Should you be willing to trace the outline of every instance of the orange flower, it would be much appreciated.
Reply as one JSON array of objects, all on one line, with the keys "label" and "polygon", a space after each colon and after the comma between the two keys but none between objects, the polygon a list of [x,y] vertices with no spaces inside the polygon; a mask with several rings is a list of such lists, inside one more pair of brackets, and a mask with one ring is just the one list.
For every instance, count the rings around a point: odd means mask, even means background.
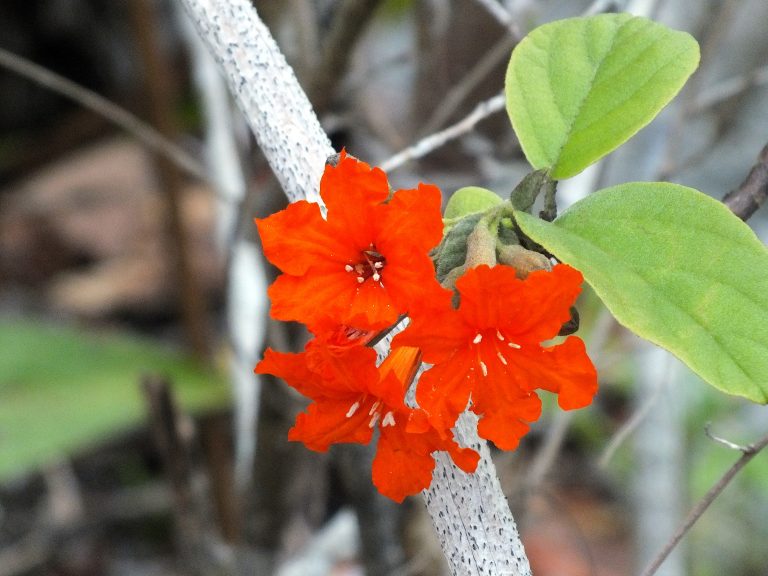
[{"label": "orange flower", "polygon": [[565,410],[588,406],[597,389],[597,375],[581,340],[571,336],[558,346],[542,347],[541,342],[556,336],[562,324],[570,318],[569,310],[579,293],[583,278],[578,271],[562,264],[554,267],[551,272],[536,271],[523,280],[516,279],[514,268],[500,265],[492,268],[484,265],[469,270],[455,283],[461,299],[458,309],[454,309],[444,299],[441,307],[423,315],[415,315],[409,327],[394,339],[393,346],[414,346],[420,348],[426,361],[435,365],[422,375],[416,393],[417,402],[428,414],[433,425],[442,430],[450,428],[472,398],[471,409],[481,417],[478,427],[479,435],[494,442],[500,449],[514,449],[529,428],[528,424],[539,417],[542,405],[534,390],[543,389],[558,394],[559,405]]},{"label": "orange flower", "polygon": [[385,173],[342,153],[337,167],[327,166],[320,184],[320,194],[327,207],[327,218],[323,218],[318,204],[300,201],[267,218],[256,221],[266,257],[284,272],[268,290],[272,303],[271,314],[275,319],[300,321],[319,334],[329,325],[347,325],[363,330],[377,330],[393,324],[397,318],[428,297],[431,291],[439,289],[428,253],[441,240],[442,222],[440,213],[441,195],[438,187],[422,184],[416,189],[396,191],[391,197]]},{"label": "orange flower", "polygon": [[431,453],[438,450],[447,450],[458,466],[468,472],[474,472],[479,456],[473,450],[459,447],[452,439],[434,429],[423,412],[406,407],[403,399],[407,386],[412,380],[420,361],[418,349],[402,347],[388,357],[378,370],[375,365],[376,354],[373,349],[361,346],[345,347],[327,346],[322,341],[313,340],[302,354],[286,354],[268,350],[256,369],[257,373],[269,373],[282,378],[290,385],[313,400],[306,412],[299,415],[294,426],[289,432],[289,440],[301,441],[311,450],[326,451],[331,444],[345,442],[368,444],[377,426],[381,432],[373,467],[373,481],[381,493],[399,502],[408,496],[426,488],[430,485],[434,462]]}]

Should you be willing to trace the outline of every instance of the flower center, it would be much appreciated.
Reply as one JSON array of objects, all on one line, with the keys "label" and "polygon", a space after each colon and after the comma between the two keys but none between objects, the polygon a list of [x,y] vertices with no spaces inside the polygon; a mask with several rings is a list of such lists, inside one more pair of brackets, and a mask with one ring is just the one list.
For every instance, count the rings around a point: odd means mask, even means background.
[{"label": "flower center", "polygon": [[[491,354],[495,354],[495,356],[503,366],[508,366],[508,360],[506,356],[509,348],[514,349],[521,349],[520,345],[512,341],[507,339],[501,331],[497,329],[493,335],[490,331],[484,334],[480,332],[476,333],[472,341],[477,357],[478,364],[483,376],[487,376],[489,371],[486,361],[490,362]],[[485,362],[482,356],[485,354]],[[484,341],[487,343],[481,345]]]},{"label": "flower center", "polygon": [[361,258],[357,263],[345,265],[345,270],[356,275],[357,284],[362,284],[369,278],[383,286],[381,282],[382,274],[384,268],[386,264],[386,259],[383,255],[376,251],[375,247],[372,243],[368,249],[361,251]]}]

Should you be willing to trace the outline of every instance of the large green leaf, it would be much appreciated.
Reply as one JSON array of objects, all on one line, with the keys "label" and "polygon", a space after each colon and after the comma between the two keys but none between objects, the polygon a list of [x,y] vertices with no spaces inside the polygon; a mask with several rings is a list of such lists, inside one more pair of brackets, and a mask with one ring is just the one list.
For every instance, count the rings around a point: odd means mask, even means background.
[{"label": "large green leaf", "polygon": [[508,113],[527,159],[537,169],[550,168],[552,178],[561,179],[574,175],[619,146],[652,120],[680,89],[699,63],[698,43],[689,34],[672,30],[646,19],[625,14],[606,14],[597,16],[556,21],[533,30],[513,51],[506,75],[506,96]]},{"label": "large green leaf", "polygon": [[628,183],[600,191],[573,205],[551,224],[522,212],[515,213],[520,229],[563,261],[579,269],[619,322],[643,337],[670,350],[705,380],[719,389],[761,403],[768,403],[768,251],[747,225],[732,214],[724,205],[693,189],[669,183]]},{"label": "large green leaf", "polygon": [[0,481],[21,473],[63,455],[70,455],[105,438],[145,421],[145,409],[139,382],[142,374],[156,372],[169,377],[183,405],[192,410],[225,406],[229,396],[225,377],[210,370],[205,370],[176,352],[149,341],[114,333],[87,333],[81,330],[26,322],[0,322],[0,415]]}]

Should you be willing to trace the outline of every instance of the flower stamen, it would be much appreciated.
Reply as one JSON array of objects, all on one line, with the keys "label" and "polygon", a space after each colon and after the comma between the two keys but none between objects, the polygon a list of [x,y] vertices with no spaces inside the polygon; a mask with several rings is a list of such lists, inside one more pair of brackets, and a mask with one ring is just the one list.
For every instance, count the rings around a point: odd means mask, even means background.
[{"label": "flower stamen", "polygon": [[487,376],[488,374],[488,370],[486,364],[481,360],[479,360],[479,364],[483,374],[483,376]]},{"label": "flower stamen", "polygon": [[475,344],[479,344],[482,340],[482,334],[479,333],[474,337],[473,342]]},{"label": "flower stamen", "polygon": [[359,409],[360,405],[360,401],[355,401],[357,402],[353,403],[346,414],[346,418],[351,418],[356,412]]},{"label": "flower stamen", "polygon": [[382,427],[393,426],[396,424],[393,412],[389,410],[385,415],[382,421]]}]

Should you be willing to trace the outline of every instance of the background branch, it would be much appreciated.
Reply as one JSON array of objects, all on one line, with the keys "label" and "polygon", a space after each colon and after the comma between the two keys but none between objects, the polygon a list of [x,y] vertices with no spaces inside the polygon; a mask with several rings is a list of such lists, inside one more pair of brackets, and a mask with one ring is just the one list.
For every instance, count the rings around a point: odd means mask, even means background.
[{"label": "background branch", "polygon": [[646,569],[642,572],[642,576],[652,576],[662,564],[684,536],[743,467],[768,445],[768,434],[756,442],[742,448],[743,454],[726,472],[694,507],[690,512],[683,523],[664,548]]},{"label": "background branch", "polygon": [[195,159],[169,139],[128,111],[86,88],[56,73],[0,47],[0,66],[9,70],[45,88],[68,98],[108,120],[123,129],[150,149],[162,155],[190,174],[203,181],[208,181],[205,168]]},{"label": "background branch", "polygon": [[753,166],[744,182],[737,188],[724,196],[723,203],[736,215],[744,221],[750,218],[765,201],[768,196],[768,145],[766,145],[759,154],[757,163]]}]

